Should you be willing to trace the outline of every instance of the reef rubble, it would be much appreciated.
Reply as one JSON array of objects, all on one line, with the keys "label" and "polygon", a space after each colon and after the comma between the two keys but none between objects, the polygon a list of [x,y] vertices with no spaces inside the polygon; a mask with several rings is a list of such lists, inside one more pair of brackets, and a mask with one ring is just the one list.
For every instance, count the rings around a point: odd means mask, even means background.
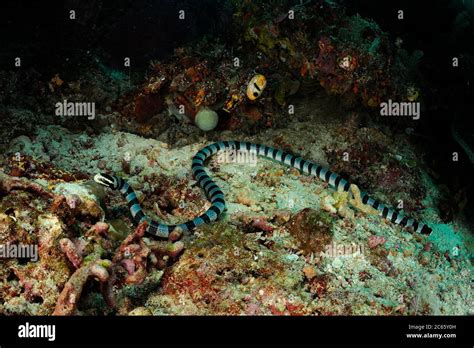
[{"label": "reef rubble", "polygon": [[[428,237],[410,233],[366,211],[317,180],[263,159],[254,163],[221,163],[213,158],[207,165],[227,196],[228,210],[220,222],[199,228],[191,235],[183,235],[179,241],[158,241],[144,234],[143,225],[134,230],[126,207],[120,195],[107,194],[90,181],[77,177],[93,177],[100,163],[105,161],[107,170],[120,173],[126,153],[130,156],[130,174],[122,173],[134,187],[144,209],[154,218],[171,223],[181,222],[204,212],[208,203],[190,175],[190,161],[195,152],[209,141],[205,138],[192,145],[173,147],[159,141],[121,132],[105,132],[95,137],[65,132],[60,141],[52,140],[58,127],[40,127],[35,137],[48,152],[31,149],[24,152],[25,158],[40,158],[55,152],[62,152],[54,164],[66,176],[59,180],[56,176],[27,179],[9,175],[13,164],[8,160],[2,164],[0,206],[3,213],[0,220],[1,241],[15,243],[39,243],[40,259],[37,263],[11,259],[2,261],[1,310],[3,314],[152,314],[317,314],[465,314],[472,310],[470,249],[472,238],[460,221],[444,225],[437,215],[432,199],[436,199],[436,188],[427,181],[404,176],[394,177],[430,196],[420,196],[429,210],[420,211],[420,218],[431,223],[434,232]],[[293,122],[285,129],[268,130],[257,136],[235,138],[278,146],[288,142],[293,152],[305,150],[304,157],[326,165],[334,137],[341,132],[337,123]],[[374,188],[373,193],[396,203],[399,193],[381,188]],[[397,154],[397,145],[386,141],[383,148]],[[71,153],[68,147],[70,143],[86,144]],[[384,166],[383,159],[374,158],[371,167]],[[235,137],[227,131],[225,137]]]}]

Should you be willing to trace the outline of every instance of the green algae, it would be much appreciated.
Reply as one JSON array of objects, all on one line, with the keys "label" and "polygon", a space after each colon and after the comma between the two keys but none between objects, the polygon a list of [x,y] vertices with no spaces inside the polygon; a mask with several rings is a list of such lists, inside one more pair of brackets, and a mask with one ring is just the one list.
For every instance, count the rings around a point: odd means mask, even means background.
[{"label": "green algae", "polygon": [[205,225],[200,227],[199,230],[202,234],[202,237],[192,242],[192,247],[197,249],[206,248],[210,248],[218,244],[222,245],[229,248],[233,248],[235,247],[240,248],[244,246],[245,242],[244,236],[242,232],[224,222],[217,222],[210,225]]},{"label": "green algae", "polygon": [[129,297],[138,300],[142,300],[146,298],[150,293],[158,288],[160,284],[162,276],[163,276],[164,272],[160,270],[155,270],[150,273],[141,284],[133,285],[127,285],[122,288],[120,295],[122,297]]},{"label": "green algae", "polygon": [[296,239],[298,241],[299,247],[305,254],[309,254],[313,253],[317,254],[325,249],[326,246],[330,244],[334,236],[334,232],[332,228],[334,223],[334,217],[328,213],[323,211],[306,208],[294,217],[288,224],[288,230]]}]

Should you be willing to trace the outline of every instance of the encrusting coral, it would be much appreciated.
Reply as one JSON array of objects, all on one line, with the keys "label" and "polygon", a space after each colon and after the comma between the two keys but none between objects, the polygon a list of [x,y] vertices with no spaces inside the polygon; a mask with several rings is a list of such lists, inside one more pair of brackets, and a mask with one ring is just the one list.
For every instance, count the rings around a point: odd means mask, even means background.
[{"label": "encrusting coral", "polygon": [[[465,282],[449,268],[451,262],[464,269],[462,261],[452,257],[449,262],[433,245],[429,251],[424,250],[425,238],[419,241],[387,223],[375,224],[378,218],[370,218],[364,214],[354,219],[339,213],[342,207],[358,207],[361,198],[354,186],[345,194],[332,192],[336,214],[313,211],[313,224],[304,224],[302,208],[314,205],[330,192],[316,180],[303,180],[300,174],[282,171],[278,176],[279,184],[272,190],[272,185],[257,174],[270,175],[274,164],[264,161],[258,163],[256,168],[249,165],[225,164],[217,170],[213,161],[209,164],[219,177],[237,186],[236,191],[249,187],[253,201],[249,206],[231,198],[228,204],[230,220],[199,228],[192,238],[184,234],[182,242],[149,240],[143,233],[145,226],[141,225],[125,239],[117,239],[110,224],[99,221],[105,214],[101,209],[91,216],[80,213],[85,191],[69,191],[75,184],[67,184],[61,194],[41,196],[32,191],[16,191],[19,197],[25,195],[41,211],[48,211],[49,216],[41,218],[41,225],[62,226],[61,229],[42,228],[42,234],[54,232],[43,236],[44,250],[52,251],[52,257],[42,254],[50,265],[29,263],[27,267],[36,272],[26,272],[25,266],[16,266],[16,273],[28,291],[22,295],[22,286],[9,281],[4,288],[4,305],[1,309],[6,313],[53,313],[70,315],[79,313],[162,314],[178,313],[199,314],[327,314],[382,313],[386,314],[415,313],[410,303],[419,290],[407,290],[409,286],[388,285],[386,295],[372,297],[361,290],[367,287],[382,288],[383,279],[394,277],[404,283],[410,273],[403,262],[418,271],[438,265],[461,285]],[[170,207],[162,203],[160,210],[166,220],[200,213],[204,200],[198,188],[184,178],[179,181],[168,180],[145,172],[134,177],[145,181],[134,181],[142,196],[162,193],[142,182],[167,190],[166,197],[174,202]],[[370,252],[359,256],[317,257],[315,250],[321,250],[327,244],[340,244],[348,241],[365,244]],[[188,171],[186,165],[194,152],[193,147],[175,150],[156,145],[167,159],[179,155],[179,164],[170,166],[165,176],[180,177],[176,173]],[[321,228],[321,242],[317,248],[307,251],[297,236],[305,226],[308,230]],[[123,203],[110,196],[101,196],[116,208],[105,210],[107,220],[119,217],[129,223],[124,210],[116,209]],[[287,186],[302,196],[294,201],[295,207],[277,205],[282,201],[288,201]],[[3,216],[2,231],[9,235],[14,234],[15,222],[7,215]],[[55,279],[54,288],[41,287],[35,283],[36,279],[50,279],[53,274],[61,277]],[[444,312],[452,310],[459,299],[451,298],[448,307],[440,307]],[[48,270],[56,264],[63,264],[55,274]],[[432,299],[419,298],[418,303],[422,301],[435,305]],[[97,260],[103,268],[89,269]],[[39,294],[46,299],[42,304],[36,302]],[[348,300],[340,303],[341,290]],[[405,293],[402,303],[393,300]],[[442,278],[445,286],[452,286],[446,278]],[[411,244],[417,247],[410,252],[406,251]],[[25,307],[21,307],[19,299],[24,297]],[[357,306],[348,303],[366,303],[370,304]],[[225,190],[233,191],[224,181]],[[25,238],[27,234],[18,233],[19,238]],[[51,212],[51,204],[59,207]],[[255,205],[261,205],[260,210],[255,210]],[[77,295],[72,302],[70,294]],[[13,200],[10,205],[14,207],[17,203]]]},{"label": "encrusting coral", "polygon": [[108,260],[97,260],[86,265],[82,266],[75,271],[64,286],[64,287],[59,297],[54,311],[51,315],[71,315],[75,314],[76,308],[85,284],[91,276],[97,279],[105,285],[109,277],[108,269],[112,262]]}]

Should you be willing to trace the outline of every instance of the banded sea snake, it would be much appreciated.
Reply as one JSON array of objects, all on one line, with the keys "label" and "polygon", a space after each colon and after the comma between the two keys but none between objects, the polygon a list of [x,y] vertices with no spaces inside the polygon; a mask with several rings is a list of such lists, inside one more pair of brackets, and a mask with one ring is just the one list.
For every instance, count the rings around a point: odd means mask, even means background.
[{"label": "banded sea snake", "polygon": [[[143,212],[136,195],[131,186],[120,177],[99,173],[93,178],[97,183],[115,190],[119,190],[126,200],[135,224],[147,222],[146,232],[157,237],[168,238],[169,234],[177,228],[184,232],[189,231],[200,225],[217,220],[225,209],[225,202],[224,195],[220,188],[210,177],[205,170],[204,163],[207,159],[218,152],[231,148],[236,150],[253,151],[258,155],[281,163],[297,169],[301,172],[317,177],[326,182],[335,190],[349,191],[350,183],[337,174],[319,165],[307,160],[268,146],[248,142],[230,141],[221,141],[206,146],[196,153],[192,160],[192,174],[199,185],[205,192],[211,203],[210,208],[203,214],[187,222],[177,225],[169,225],[157,222],[153,220]],[[366,192],[361,192],[362,203],[370,206],[377,210],[379,215],[403,227],[412,227],[416,233],[430,234],[432,230],[425,224],[408,218],[401,213],[386,206],[371,197]]]}]

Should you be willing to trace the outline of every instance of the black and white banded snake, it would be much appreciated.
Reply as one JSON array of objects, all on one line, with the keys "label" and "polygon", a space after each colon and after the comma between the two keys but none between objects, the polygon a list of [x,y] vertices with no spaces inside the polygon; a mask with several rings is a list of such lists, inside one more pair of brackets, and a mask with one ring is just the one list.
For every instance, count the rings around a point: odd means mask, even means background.
[{"label": "black and white banded snake", "polygon": [[[135,223],[139,224],[145,221],[148,223],[146,232],[157,237],[168,238],[169,234],[176,229],[183,231],[189,231],[203,224],[212,222],[218,219],[225,209],[225,202],[224,195],[220,188],[210,177],[205,170],[204,163],[207,159],[218,152],[231,148],[237,151],[253,151],[259,156],[267,158],[297,169],[303,173],[315,176],[326,182],[334,189],[348,192],[350,188],[350,183],[337,174],[319,165],[307,160],[268,146],[248,142],[232,141],[221,141],[206,146],[196,153],[192,160],[192,173],[198,184],[203,189],[211,203],[210,207],[206,212],[190,221],[176,225],[168,225],[155,221],[144,213],[132,188],[123,178],[106,174],[98,174],[93,178],[97,183],[115,190],[119,190],[126,200],[132,216]],[[403,227],[412,228],[416,233],[430,234],[432,230],[425,224],[410,218],[370,197],[367,193],[361,192],[362,203],[374,208],[380,216]]]}]

